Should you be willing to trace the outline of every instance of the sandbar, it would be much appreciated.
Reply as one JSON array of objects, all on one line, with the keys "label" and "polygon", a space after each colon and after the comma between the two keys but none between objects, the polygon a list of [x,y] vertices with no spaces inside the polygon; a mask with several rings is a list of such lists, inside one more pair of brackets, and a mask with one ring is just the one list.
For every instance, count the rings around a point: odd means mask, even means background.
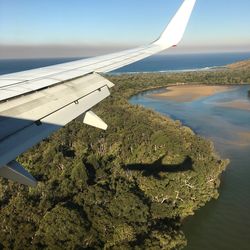
[{"label": "sandbar", "polygon": [[243,110],[250,111],[250,101],[244,100],[240,101],[242,100],[237,100],[235,101],[220,103],[219,106],[229,108],[238,109]]},{"label": "sandbar", "polygon": [[224,92],[227,91],[233,87],[227,86],[219,86],[201,85],[181,84],[183,85],[179,85],[171,86],[166,88],[166,91],[159,93],[151,94],[150,96],[158,98],[164,98],[179,102],[190,102],[201,98],[210,96],[220,92]]}]

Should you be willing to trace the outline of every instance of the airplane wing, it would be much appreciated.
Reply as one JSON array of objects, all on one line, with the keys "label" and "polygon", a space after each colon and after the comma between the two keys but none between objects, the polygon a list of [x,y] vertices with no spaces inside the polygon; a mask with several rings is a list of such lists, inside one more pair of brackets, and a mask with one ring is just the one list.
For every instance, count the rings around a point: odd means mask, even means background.
[{"label": "airplane wing", "polygon": [[105,130],[108,126],[97,116],[91,110],[92,107],[110,95],[109,89],[114,85],[99,73],[105,73],[143,59],[168,48],[177,45],[181,40],[196,1],[197,0],[184,0],[184,2],[162,34],[156,41],[146,46],[107,55],[41,68],[10,74],[0,76],[0,176],[13,180],[25,185],[36,186],[36,180],[14,159],[18,156],[54,132],[82,114],[85,114],[82,122]]}]

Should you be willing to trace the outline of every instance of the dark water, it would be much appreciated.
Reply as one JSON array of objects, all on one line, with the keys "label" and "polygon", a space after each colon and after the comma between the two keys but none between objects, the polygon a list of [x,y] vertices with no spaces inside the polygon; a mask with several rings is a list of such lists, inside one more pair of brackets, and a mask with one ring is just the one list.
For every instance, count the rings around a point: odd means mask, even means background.
[{"label": "dark water", "polygon": [[[250,58],[250,52],[248,53],[231,53],[209,54],[197,54],[175,55],[157,55],[132,64],[123,68],[115,70],[113,73],[140,72],[169,71],[193,70],[200,69],[208,69],[212,67],[223,66],[227,64],[230,64],[236,61],[245,60]],[[52,59],[12,59],[6,60],[0,59],[0,75],[10,73],[52,65],[60,63],[68,62],[83,58],[56,58]]]},{"label": "dark water", "polygon": [[230,165],[222,177],[222,183],[219,191],[220,195],[219,199],[211,201],[203,208],[196,212],[194,216],[188,218],[184,224],[183,229],[188,240],[188,245],[185,250],[203,250],[201,249],[221,250],[250,249],[250,111],[223,107],[221,104],[237,100],[242,100],[250,106],[250,101],[247,96],[247,92],[250,88],[250,86],[236,86],[232,90],[194,101],[178,103],[164,99],[154,99],[149,96],[149,92],[143,93],[133,97],[130,101],[134,104],[139,104],[157,111],[173,118],[180,120],[198,133],[213,140],[217,150],[222,156],[230,159]]},{"label": "dark water", "polygon": [[123,73],[130,72],[153,72],[158,71],[156,72],[163,71],[190,71],[200,69],[207,69],[220,66],[224,66],[230,64],[234,62],[243,60],[250,59],[250,52],[248,53],[228,53],[206,54],[197,54],[175,55],[158,55],[142,60],[144,61],[134,63],[123,68],[119,69],[113,72]]},{"label": "dark water", "polygon": [[82,58],[50,58],[48,59],[0,59],[0,75],[5,74],[13,73],[26,70],[32,69],[49,66],[57,64],[62,63],[68,62],[80,59]]}]

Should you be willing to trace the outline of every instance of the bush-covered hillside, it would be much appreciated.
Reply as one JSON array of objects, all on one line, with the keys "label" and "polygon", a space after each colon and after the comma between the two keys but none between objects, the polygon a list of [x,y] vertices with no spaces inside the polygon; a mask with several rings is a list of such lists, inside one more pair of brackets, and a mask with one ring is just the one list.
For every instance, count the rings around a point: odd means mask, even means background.
[{"label": "bush-covered hillside", "polygon": [[0,248],[9,249],[161,249],[171,249],[182,248],[186,243],[185,237],[180,229],[181,221],[212,198],[218,198],[219,177],[227,163],[216,155],[210,142],[196,135],[188,128],[181,125],[179,121],[175,121],[138,106],[131,106],[127,100],[131,95],[146,89],[178,82],[217,83],[232,83],[249,81],[249,71],[242,74],[235,71],[224,71],[177,74],[148,74],[108,76],[116,85],[112,90],[112,95],[95,108],[95,112],[103,118],[110,126],[106,132],[83,125],[80,120],[74,121],[20,157],[19,161],[40,181],[36,188],[28,188],[0,178]]}]

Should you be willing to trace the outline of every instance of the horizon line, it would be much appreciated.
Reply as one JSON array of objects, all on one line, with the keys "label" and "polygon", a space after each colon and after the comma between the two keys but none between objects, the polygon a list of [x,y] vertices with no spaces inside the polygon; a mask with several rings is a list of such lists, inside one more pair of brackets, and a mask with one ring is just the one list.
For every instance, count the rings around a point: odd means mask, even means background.
[{"label": "horizon line", "polygon": [[[62,55],[52,56],[36,56],[36,55],[24,57],[25,56],[7,56],[5,57],[0,55],[0,60],[17,60],[28,59],[26,60],[33,59],[74,59],[78,60],[79,59],[83,59],[101,56],[105,54],[101,54],[99,55],[72,55],[66,56]],[[242,51],[235,51],[232,50],[228,51],[198,51],[186,52],[168,53],[164,52],[153,56],[153,57],[162,56],[172,56],[191,55],[199,55],[218,54],[240,54],[249,53],[250,55],[250,50]]]}]

